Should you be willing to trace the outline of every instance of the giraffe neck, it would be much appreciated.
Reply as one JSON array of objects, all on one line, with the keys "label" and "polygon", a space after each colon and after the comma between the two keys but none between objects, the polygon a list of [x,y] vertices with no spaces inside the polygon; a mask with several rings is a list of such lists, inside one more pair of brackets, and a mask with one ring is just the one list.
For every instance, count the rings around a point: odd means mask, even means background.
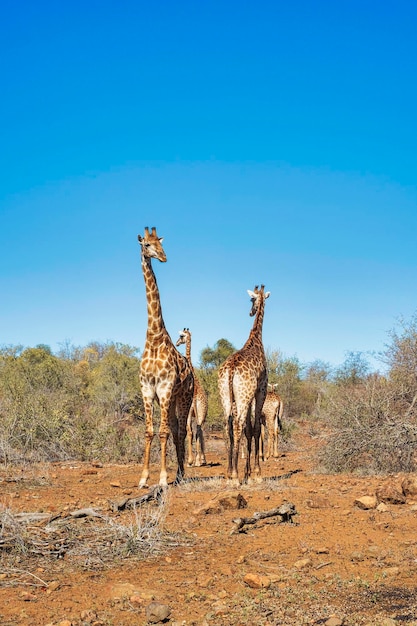
[{"label": "giraffe neck", "polygon": [[256,314],[252,329],[251,331],[246,345],[255,342],[262,342],[262,335],[263,321],[264,315],[265,301],[262,299]]},{"label": "giraffe neck", "polygon": [[145,283],[147,303],[148,321],[148,325],[147,334],[156,334],[165,328],[160,301],[160,297],[155,275],[152,268],[151,259],[142,254],[142,267]]},{"label": "giraffe neck", "polygon": [[185,355],[187,359],[191,366],[191,339],[188,335],[186,342],[186,346]]}]

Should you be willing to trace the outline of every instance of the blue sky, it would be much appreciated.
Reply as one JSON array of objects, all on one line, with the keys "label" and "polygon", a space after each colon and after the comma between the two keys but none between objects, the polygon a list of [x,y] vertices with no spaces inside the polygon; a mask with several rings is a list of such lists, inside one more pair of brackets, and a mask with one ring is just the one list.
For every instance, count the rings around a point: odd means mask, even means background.
[{"label": "blue sky", "polygon": [[193,358],[196,363],[201,349],[223,337],[241,348],[252,326],[247,290],[262,282],[270,292],[264,323],[264,345],[305,362],[321,359],[337,366],[349,351],[379,352],[399,317],[409,318],[416,312],[417,155],[417,5],[411,1],[383,2],[356,1],[234,2],[206,1],[49,2],[2,4],[0,26],[1,81],[0,274],[0,344],[49,344],[55,351],[65,340],[81,346],[93,340],[125,342],[142,348],[146,330],[146,305],[137,238],[146,225],[156,226],[168,256],[167,264],[155,264],[166,326],[175,340],[179,329],[187,325],[193,332]]}]

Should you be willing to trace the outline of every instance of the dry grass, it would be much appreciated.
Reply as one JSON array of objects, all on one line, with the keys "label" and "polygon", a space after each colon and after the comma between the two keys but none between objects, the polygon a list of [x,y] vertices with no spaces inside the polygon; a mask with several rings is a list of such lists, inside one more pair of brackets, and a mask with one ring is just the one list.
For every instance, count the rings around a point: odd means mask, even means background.
[{"label": "dry grass", "polygon": [[[0,551],[3,566],[2,571],[11,575],[0,581],[2,585],[21,584],[21,576],[13,576],[14,572],[28,572],[41,565],[50,568],[54,562],[65,561],[65,567],[88,568],[99,569],[105,567],[113,567],[115,562],[126,558],[143,559],[158,556],[173,547],[188,545],[190,540],[177,532],[168,532],[165,528],[165,521],[169,505],[169,490],[165,490],[157,503],[149,503],[131,511],[109,515],[92,510],[83,517],[78,517],[73,513],[65,517],[42,514],[13,514],[10,508],[3,507],[0,511]],[[34,584],[30,578],[30,584]]]}]

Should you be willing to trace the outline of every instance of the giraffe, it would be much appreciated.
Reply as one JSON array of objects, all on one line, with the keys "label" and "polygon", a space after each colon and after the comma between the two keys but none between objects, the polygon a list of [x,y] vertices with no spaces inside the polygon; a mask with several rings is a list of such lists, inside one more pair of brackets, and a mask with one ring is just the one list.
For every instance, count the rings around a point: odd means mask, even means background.
[{"label": "giraffe", "polygon": [[202,465],[206,465],[204,442],[203,428],[202,428],[207,416],[208,406],[208,401],[207,396],[202,386],[195,373],[191,359],[191,333],[188,328],[184,328],[179,334],[179,338],[176,343],[177,347],[183,344],[186,346],[185,355],[194,374],[194,393],[192,405],[188,416],[187,425],[188,461],[188,466],[193,466],[193,452],[192,448],[193,434],[193,422],[195,419],[196,427],[196,447],[195,466],[198,467]]},{"label": "giraffe", "polygon": [[137,235],[141,248],[141,263],[144,277],[147,303],[148,323],[145,344],[141,361],[140,380],[145,411],[145,444],[143,466],[139,487],[146,487],[149,475],[150,450],[154,435],[153,418],[155,399],[160,407],[160,426],[159,433],[161,452],[161,461],[159,485],[164,487],[168,485],[166,463],[167,441],[171,430],[176,450],[178,465],[176,482],[180,482],[184,474],[185,440],[187,419],[193,398],[194,380],[192,370],[187,360],[175,347],[165,326],[162,314],[159,291],[151,261],[153,257],[164,263],[167,259],[162,246],[163,238],[158,238],[155,226],[150,233],[146,226],[144,236]]},{"label": "giraffe", "polygon": [[[278,458],[278,430],[282,428],[282,419],[284,408],[284,404],[280,395],[275,391],[278,386],[277,384],[268,384],[268,389],[262,411],[261,444],[262,454],[263,460],[267,460],[271,456]],[[265,428],[268,434],[268,441],[265,454],[264,450],[265,434]]]},{"label": "giraffe", "polygon": [[[252,436],[255,443],[255,453],[254,466],[255,480],[260,481],[259,444],[261,429],[261,412],[267,391],[267,367],[262,338],[262,332],[265,304],[265,300],[270,296],[270,292],[264,292],[264,284],[259,290],[257,285],[253,291],[247,290],[253,304],[249,316],[255,316],[254,322],[247,341],[241,349],[227,358],[220,368],[218,375],[218,386],[226,423],[225,428],[228,457],[228,477],[234,483],[239,484],[238,467],[240,441],[244,430],[247,440],[247,455],[244,481],[249,481],[251,474],[251,458]],[[255,405],[253,424],[251,417],[251,404],[254,399]]]}]

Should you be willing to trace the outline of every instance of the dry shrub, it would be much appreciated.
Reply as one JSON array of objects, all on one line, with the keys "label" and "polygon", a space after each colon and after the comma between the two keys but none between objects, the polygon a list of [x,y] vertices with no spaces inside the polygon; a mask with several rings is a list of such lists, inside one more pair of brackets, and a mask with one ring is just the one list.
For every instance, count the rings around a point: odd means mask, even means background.
[{"label": "dry shrub", "polygon": [[[169,491],[164,489],[157,503],[148,503],[132,511],[108,515],[96,511],[88,517],[78,518],[70,515],[66,518],[38,519],[34,525],[31,514],[16,515],[8,508],[0,508],[0,553],[5,572],[13,573],[15,566],[33,568],[35,563],[50,567],[59,559],[66,558],[74,567],[102,567],[114,564],[114,560],[128,558],[142,559],[161,554],[171,548],[189,544],[189,539],[174,531],[169,531],[164,527],[169,508]],[[6,578],[1,584],[15,584],[17,580]]]},{"label": "dry shrub", "polygon": [[415,418],[406,408],[395,383],[377,374],[372,374],[356,385],[333,386],[327,397],[327,401],[322,413],[330,427],[331,433],[326,444],[319,452],[319,460],[326,470],[337,472],[383,473],[412,472],[416,469],[417,435],[417,426]]}]

